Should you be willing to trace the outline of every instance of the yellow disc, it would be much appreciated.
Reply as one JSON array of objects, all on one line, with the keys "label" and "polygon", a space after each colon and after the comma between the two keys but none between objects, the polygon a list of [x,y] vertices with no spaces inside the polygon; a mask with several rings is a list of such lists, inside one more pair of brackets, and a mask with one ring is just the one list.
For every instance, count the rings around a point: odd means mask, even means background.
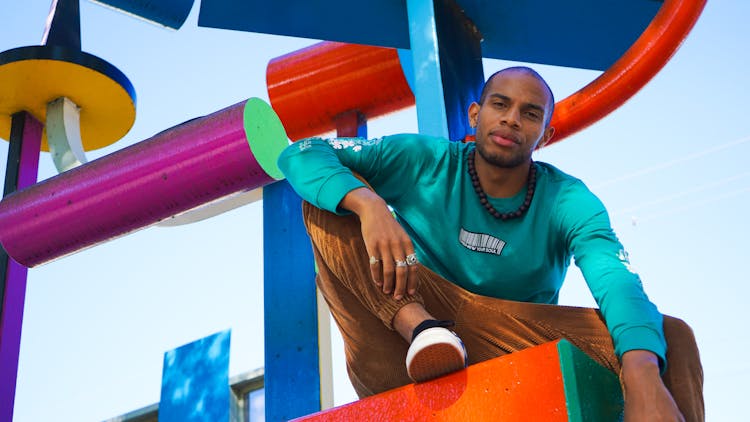
[{"label": "yellow disc", "polygon": [[[10,135],[11,115],[20,111],[28,111],[43,123],[45,122],[47,103],[59,97],[67,97],[80,108],[80,131],[84,150],[93,150],[107,146],[122,138],[131,128],[135,120],[135,96],[128,80],[113,65],[86,53],[77,52],[77,56],[85,59],[86,65],[92,62],[101,69],[125,80],[118,82],[112,77],[90,67],[68,61],[43,58],[15,60],[5,63],[0,62],[0,138],[9,139]],[[49,151],[45,132],[42,141],[42,151]],[[25,47],[25,49],[39,50],[39,47]]]}]

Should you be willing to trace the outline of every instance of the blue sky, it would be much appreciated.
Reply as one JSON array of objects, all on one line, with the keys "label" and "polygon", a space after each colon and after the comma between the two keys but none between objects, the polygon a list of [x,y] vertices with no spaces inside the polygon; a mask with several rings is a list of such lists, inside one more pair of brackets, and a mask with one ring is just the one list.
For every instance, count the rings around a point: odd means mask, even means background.
[{"label": "blue sky", "polygon": [[[744,315],[750,284],[746,269],[750,206],[750,137],[745,108],[750,82],[747,77],[750,3],[742,0],[709,1],[700,21],[671,61],[643,90],[607,118],[560,143],[539,151],[535,156],[583,179],[609,208],[615,228],[643,280],[647,292],[662,312],[685,319],[695,330],[704,365],[708,420],[739,421],[746,413],[744,403],[750,369],[745,353],[750,347]],[[190,226],[149,228],[30,270],[22,338],[15,421],[97,421],[142,407],[159,400],[163,352],[218,331],[232,328],[230,376],[263,366],[262,234],[261,203],[256,203]],[[81,2],[83,50],[113,63],[131,79],[138,96],[137,121],[126,137],[111,146],[88,154],[91,160],[130,145],[189,119],[212,112],[254,95],[266,99],[265,68],[270,60],[317,41],[197,27],[197,6],[181,31],[165,30],[87,2]],[[0,2],[0,51],[40,43],[50,1],[4,2]],[[595,78],[599,72],[536,65],[560,100]],[[373,121],[369,124],[369,136],[416,131],[416,113],[411,109]],[[343,369],[340,339],[333,338],[335,404],[347,403],[355,398]],[[561,296],[562,304],[593,305],[579,272],[572,267]],[[48,153],[41,158],[40,180],[56,174]],[[511,63],[486,60],[485,75]],[[7,143],[0,141],[0,156],[7,157]],[[0,161],[0,172],[5,173],[5,158]]]}]

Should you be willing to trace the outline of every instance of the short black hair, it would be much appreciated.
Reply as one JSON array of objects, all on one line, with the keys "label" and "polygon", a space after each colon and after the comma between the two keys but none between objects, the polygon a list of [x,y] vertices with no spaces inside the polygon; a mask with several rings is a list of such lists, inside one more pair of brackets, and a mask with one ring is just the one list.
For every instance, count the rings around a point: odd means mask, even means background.
[{"label": "short black hair", "polygon": [[510,71],[515,71],[528,74],[539,80],[547,90],[549,97],[550,108],[549,113],[545,121],[545,125],[549,126],[551,118],[554,112],[555,101],[554,94],[544,78],[532,68],[524,66],[515,66],[502,69],[494,73],[487,79],[482,88],[479,101],[480,107],[485,101],[487,94],[487,89],[489,84],[494,77],[502,73]]}]

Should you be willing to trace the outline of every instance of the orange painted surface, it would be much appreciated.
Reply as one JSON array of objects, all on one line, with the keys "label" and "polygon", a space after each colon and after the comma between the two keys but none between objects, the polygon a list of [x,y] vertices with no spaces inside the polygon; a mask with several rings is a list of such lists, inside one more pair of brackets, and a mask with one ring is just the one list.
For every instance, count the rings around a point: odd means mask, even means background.
[{"label": "orange painted surface", "polygon": [[656,16],[634,44],[608,70],[582,89],[557,103],[551,124],[556,130],[555,134],[548,144],[559,141],[599,120],[620,106],[637,92],[659,72],[677,50],[696,22],[705,5],[706,0],[665,0]]},{"label": "orange painted surface", "polygon": [[323,42],[274,59],[267,66],[267,82],[270,102],[282,121],[290,139],[295,140],[335,130],[335,116],[348,111],[358,111],[368,119],[376,117],[414,105],[414,97],[403,74],[396,49],[332,42]]},{"label": "orange painted surface", "polygon": [[568,420],[558,349],[558,340],[471,366],[465,370],[425,383],[408,385],[345,405],[294,420],[301,421],[473,421],[500,420],[505,422],[520,421],[540,421],[551,422]]}]

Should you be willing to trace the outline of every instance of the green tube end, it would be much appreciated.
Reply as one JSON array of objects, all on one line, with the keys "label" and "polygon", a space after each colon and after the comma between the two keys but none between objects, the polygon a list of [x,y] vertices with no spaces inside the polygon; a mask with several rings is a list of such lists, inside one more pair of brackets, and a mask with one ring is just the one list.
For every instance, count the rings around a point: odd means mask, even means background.
[{"label": "green tube end", "polygon": [[286,132],[277,114],[270,105],[261,99],[253,97],[248,99],[244,106],[243,123],[246,137],[254,157],[264,171],[271,177],[280,181],[284,176],[277,165],[278,158],[289,142]]}]

